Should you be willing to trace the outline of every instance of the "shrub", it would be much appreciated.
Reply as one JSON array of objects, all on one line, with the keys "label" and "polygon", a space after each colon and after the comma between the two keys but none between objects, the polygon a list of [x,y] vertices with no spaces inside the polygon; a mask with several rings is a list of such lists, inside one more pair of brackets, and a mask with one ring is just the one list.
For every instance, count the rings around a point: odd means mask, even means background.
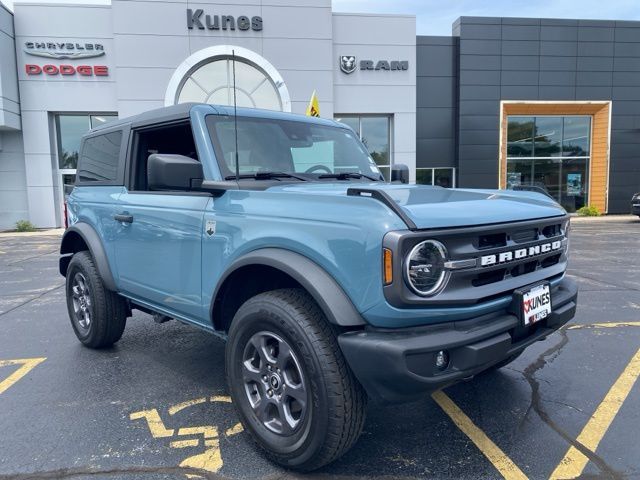
[{"label": "shrub", "polygon": [[27,220],[20,220],[16,222],[16,231],[21,232],[32,232],[36,230],[35,226],[29,221]]},{"label": "shrub", "polygon": [[598,209],[594,206],[584,206],[577,210],[577,214],[580,216],[600,216],[601,214]]}]

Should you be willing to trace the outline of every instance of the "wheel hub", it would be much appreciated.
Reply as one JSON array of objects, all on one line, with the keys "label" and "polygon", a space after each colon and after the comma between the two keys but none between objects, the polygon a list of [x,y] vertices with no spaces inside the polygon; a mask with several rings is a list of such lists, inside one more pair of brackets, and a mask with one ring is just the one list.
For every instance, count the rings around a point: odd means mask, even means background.
[{"label": "wheel hub", "polygon": [[282,379],[281,378],[277,373],[273,373],[269,379],[269,383],[272,389],[276,391],[279,391],[283,385]]}]

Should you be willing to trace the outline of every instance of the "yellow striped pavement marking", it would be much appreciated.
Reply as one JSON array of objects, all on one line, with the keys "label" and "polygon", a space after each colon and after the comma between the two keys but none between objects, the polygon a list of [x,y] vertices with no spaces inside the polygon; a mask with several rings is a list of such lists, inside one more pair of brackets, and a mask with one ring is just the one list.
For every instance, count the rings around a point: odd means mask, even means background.
[{"label": "yellow striped pavement marking", "polygon": [[[579,435],[576,440],[594,453],[630,392],[640,374],[640,349],[639,349],[609,391]],[[587,457],[575,448],[571,446],[552,474],[550,479],[569,479],[579,477],[589,461]]]},{"label": "yellow striped pavement marking", "polygon": [[506,480],[525,480],[528,478],[513,461],[479,428],[472,421],[444,392],[439,391],[432,394],[432,397],[441,408],[447,414],[460,430],[467,435],[470,439]]}]

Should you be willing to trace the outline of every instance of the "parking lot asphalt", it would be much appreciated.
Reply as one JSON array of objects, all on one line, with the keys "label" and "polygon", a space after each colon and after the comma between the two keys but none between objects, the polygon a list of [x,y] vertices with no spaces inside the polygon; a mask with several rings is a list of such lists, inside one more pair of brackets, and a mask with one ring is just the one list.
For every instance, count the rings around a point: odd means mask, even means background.
[{"label": "parking lot asphalt", "polygon": [[74,336],[67,316],[62,278],[57,271],[59,236],[0,236],[0,479],[91,478],[155,479],[174,478],[466,478],[640,478],[640,382],[636,382],[640,370],[640,222],[635,216],[573,222],[569,274],[579,282],[579,307],[575,319],[561,331],[529,348],[520,358],[506,368],[451,387],[440,393],[415,403],[395,406],[369,405],[367,421],[360,441],[342,459],[318,472],[304,477],[275,467],[262,457],[241,429],[227,394],[224,378],[224,341],[175,321],[157,325],[150,317],[137,311],[129,321],[122,340],[113,348],[95,352],[81,346]]}]

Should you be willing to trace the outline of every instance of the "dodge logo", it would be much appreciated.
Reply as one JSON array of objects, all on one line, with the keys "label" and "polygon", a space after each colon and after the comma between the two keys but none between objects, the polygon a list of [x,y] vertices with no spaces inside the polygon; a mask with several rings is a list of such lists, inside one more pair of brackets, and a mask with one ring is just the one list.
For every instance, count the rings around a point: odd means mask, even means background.
[{"label": "dodge logo", "polygon": [[356,57],[351,55],[344,55],[340,57],[339,65],[341,69],[344,73],[349,74],[356,70]]}]

